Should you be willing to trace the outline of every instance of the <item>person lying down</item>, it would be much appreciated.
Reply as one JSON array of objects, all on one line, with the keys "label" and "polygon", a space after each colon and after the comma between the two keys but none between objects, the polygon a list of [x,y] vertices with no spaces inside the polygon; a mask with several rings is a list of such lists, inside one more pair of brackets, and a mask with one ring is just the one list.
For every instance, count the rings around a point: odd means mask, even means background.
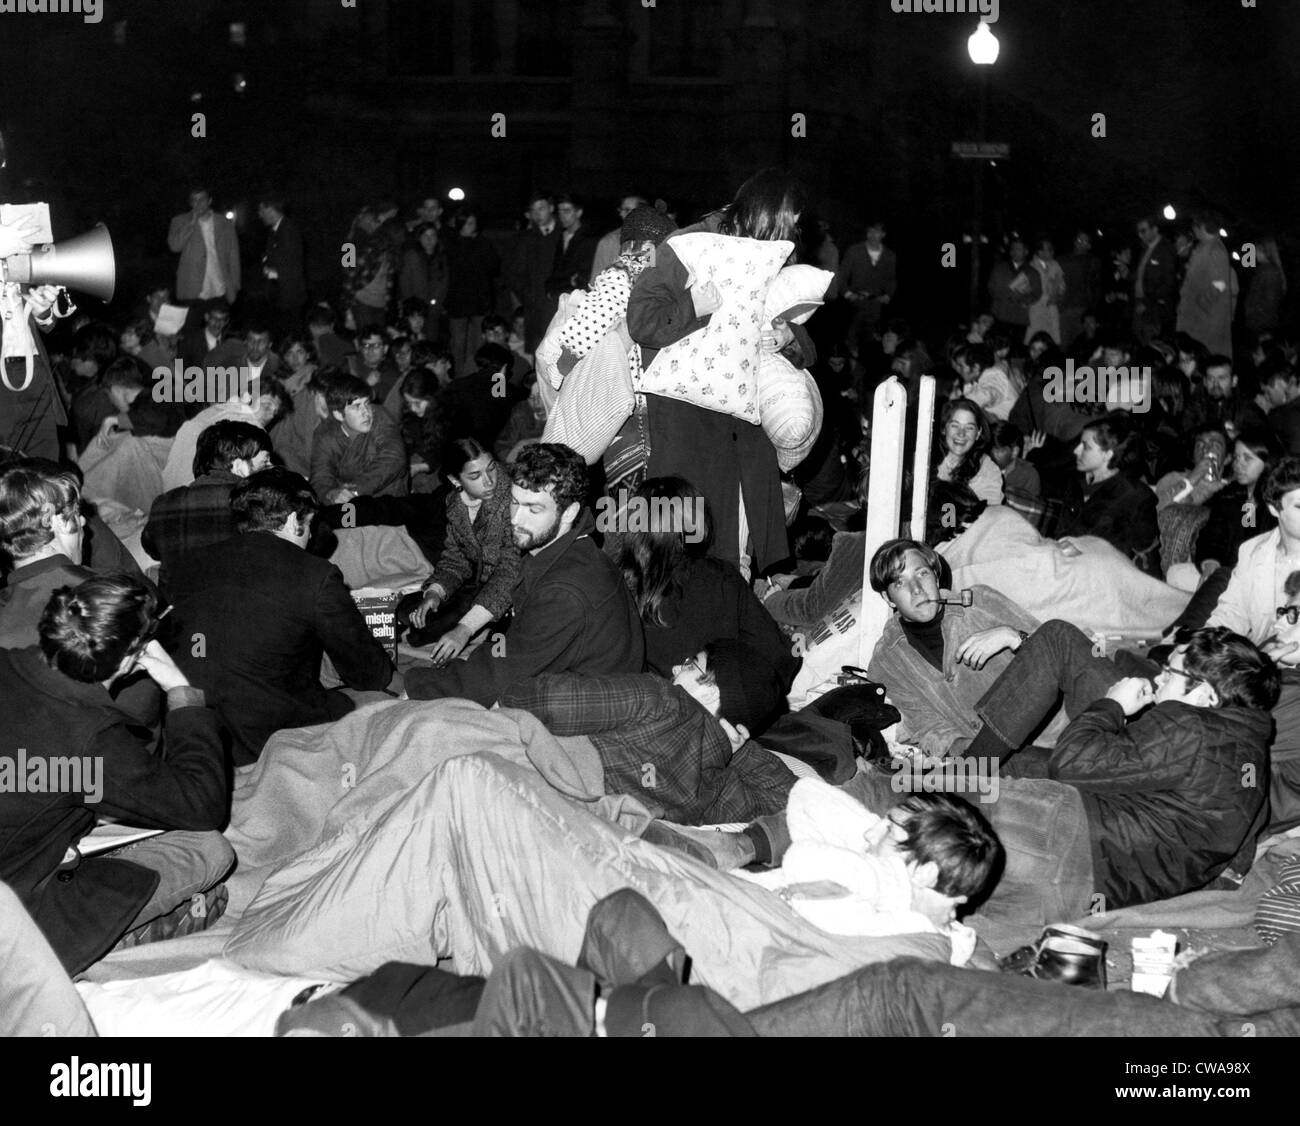
[{"label": "person lying down", "polygon": [[975,949],[976,932],[955,920],[958,908],[986,888],[1002,849],[990,825],[967,801],[944,794],[914,794],[888,811],[885,817],[878,816],[842,790],[814,778],[802,778],[791,789],[786,815],[792,842],[779,869],[758,872],[738,871],[734,874],[777,893],[797,913],[824,932],[846,935],[941,933],[951,938],[951,964],[966,965]]}]

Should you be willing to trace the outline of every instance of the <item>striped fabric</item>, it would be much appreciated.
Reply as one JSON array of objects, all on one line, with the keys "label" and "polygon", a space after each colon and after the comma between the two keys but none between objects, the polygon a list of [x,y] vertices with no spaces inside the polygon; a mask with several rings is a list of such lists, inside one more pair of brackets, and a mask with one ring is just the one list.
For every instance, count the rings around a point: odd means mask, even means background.
[{"label": "striped fabric", "polygon": [[1278,883],[1262,895],[1256,913],[1255,928],[1265,942],[1271,944],[1277,941],[1283,934],[1300,931],[1300,857],[1284,865],[1280,870]]}]

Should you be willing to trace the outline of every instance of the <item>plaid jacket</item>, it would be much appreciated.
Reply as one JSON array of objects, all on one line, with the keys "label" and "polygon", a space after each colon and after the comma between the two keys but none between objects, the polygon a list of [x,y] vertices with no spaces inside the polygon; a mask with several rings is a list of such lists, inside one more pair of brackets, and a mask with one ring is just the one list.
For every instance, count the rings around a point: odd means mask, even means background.
[{"label": "plaid jacket", "polygon": [[230,508],[230,493],[241,478],[226,470],[215,470],[197,479],[191,484],[170,490],[155,500],[141,538],[144,550],[160,562],[159,586],[165,586],[167,573],[185,553],[210,547],[230,538],[236,533]]},{"label": "plaid jacket", "polygon": [[530,711],[556,736],[587,735],[601,756],[607,793],[628,794],[661,811],[664,819],[685,824],[736,823],[783,810],[795,777],[778,758],[751,740],[733,755],[729,739],[718,720],[684,690],[654,674],[593,677],[555,673],[521,681],[502,694],[499,705]]}]

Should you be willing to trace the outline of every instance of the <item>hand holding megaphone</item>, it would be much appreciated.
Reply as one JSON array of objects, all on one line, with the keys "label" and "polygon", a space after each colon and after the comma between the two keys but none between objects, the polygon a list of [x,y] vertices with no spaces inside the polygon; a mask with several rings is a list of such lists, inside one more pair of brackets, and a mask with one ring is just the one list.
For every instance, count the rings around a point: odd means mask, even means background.
[{"label": "hand holding megaphone", "polygon": [[16,223],[6,225],[0,224],[0,258],[6,258],[12,255],[28,253],[39,238],[39,223],[34,215],[23,214]]},{"label": "hand holding megaphone", "polygon": [[[17,250],[9,252],[0,244],[0,264],[3,268],[3,280],[30,286],[52,285],[65,287],[83,292],[107,301],[112,299],[115,287],[115,260],[111,239],[105,225],[99,224],[89,231],[60,243],[34,246],[24,240]],[[22,238],[24,225],[20,222],[1,229]]]}]

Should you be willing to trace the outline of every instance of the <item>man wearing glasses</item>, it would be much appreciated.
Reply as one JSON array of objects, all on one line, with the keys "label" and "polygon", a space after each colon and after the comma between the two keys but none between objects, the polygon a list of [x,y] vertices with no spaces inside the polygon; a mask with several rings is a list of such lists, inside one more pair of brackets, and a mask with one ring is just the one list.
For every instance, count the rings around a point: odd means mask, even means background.
[{"label": "man wearing glasses", "polygon": [[[1030,635],[976,709],[984,724],[966,753],[999,757],[1006,775],[1054,779],[1080,790],[1091,839],[1094,887],[1109,909],[1157,900],[1205,887],[1228,870],[1239,877],[1250,868],[1256,840],[1267,818],[1269,711],[1277,702],[1282,680],[1276,664],[1250,641],[1222,627],[1199,629],[1173,651],[1153,682],[1142,677],[1117,678],[1114,664],[1094,655],[1091,641],[1074,626],[1053,620]],[[1030,745],[1035,734],[1062,694],[1070,723],[1051,752]]]},{"label": "man wearing glasses", "polygon": [[357,340],[358,354],[349,359],[350,373],[365,382],[372,390],[372,397],[376,403],[383,403],[402,375],[390,357],[388,341],[382,329],[376,327],[360,333]]}]

